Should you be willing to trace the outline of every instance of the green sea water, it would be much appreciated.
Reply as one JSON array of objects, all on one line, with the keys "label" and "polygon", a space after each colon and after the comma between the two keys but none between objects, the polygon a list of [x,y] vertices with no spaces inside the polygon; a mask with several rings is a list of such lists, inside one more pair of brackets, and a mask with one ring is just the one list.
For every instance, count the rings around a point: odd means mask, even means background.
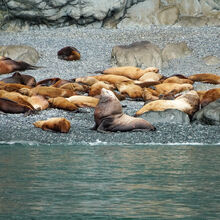
[{"label": "green sea water", "polygon": [[116,145],[99,144],[77,145],[40,145],[20,143],[2,144],[0,146],[0,219],[188,219],[220,219],[220,145]]}]

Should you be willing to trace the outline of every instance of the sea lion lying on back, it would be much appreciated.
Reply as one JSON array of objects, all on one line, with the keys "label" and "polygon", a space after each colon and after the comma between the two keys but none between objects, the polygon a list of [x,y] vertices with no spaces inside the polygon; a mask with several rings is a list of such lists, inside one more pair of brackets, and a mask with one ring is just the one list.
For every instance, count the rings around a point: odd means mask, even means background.
[{"label": "sea lion lying on back", "polygon": [[148,130],[155,130],[155,127],[145,120],[141,118],[138,118],[132,117],[123,113],[122,107],[120,102],[117,98],[112,91],[103,88],[101,92],[101,94],[99,102],[95,109],[94,116],[95,122],[95,126],[91,129],[103,132],[108,131],[114,132],[119,131],[124,131],[141,130],[139,129]]},{"label": "sea lion lying on back", "polygon": [[6,74],[17,71],[34,70],[39,68],[41,67],[34,66],[22,61],[16,61],[11,59],[7,57],[4,57],[0,56],[0,75],[2,74]]}]

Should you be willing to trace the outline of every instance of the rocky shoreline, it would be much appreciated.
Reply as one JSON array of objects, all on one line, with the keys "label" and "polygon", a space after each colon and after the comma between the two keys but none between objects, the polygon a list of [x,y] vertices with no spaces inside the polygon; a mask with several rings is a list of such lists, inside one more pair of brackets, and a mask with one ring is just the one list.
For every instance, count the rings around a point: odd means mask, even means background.
[{"label": "rocky shoreline", "polygon": [[[63,79],[69,79],[84,76],[88,76],[96,71],[105,69],[114,65],[111,60],[111,56],[112,48],[117,45],[127,45],[134,42],[141,41],[148,41],[153,43],[162,49],[169,43],[185,42],[192,51],[190,55],[182,58],[169,60],[166,64],[160,68],[160,72],[165,76],[169,76],[173,74],[181,74],[188,76],[197,73],[203,73],[207,72],[219,75],[219,64],[211,65],[207,65],[202,59],[208,56],[215,56],[220,57],[219,50],[220,46],[219,31],[218,27],[189,28],[171,27],[160,27],[152,26],[147,28],[123,29],[107,29],[65,28],[50,30],[40,30],[20,32],[0,32],[0,45],[28,45],[33,47],[40,53],[40,58],[37,64],[46,68],[24,72],[35,77],[37,81],[47,78],[54,77],[59,77]],[[215,125],[190,124],[186,125],[178,124],[156,124],[157,132],[135,132],[103,134],[89,130],[94,124],[93,113],[93,109],[86,109],[84,113],[73,113],[62,110],[54,109],[50,109],[25,117],[20,114],[13,115],[0,114],[1,121],[0,126],[0,142],[18,142],[58,144],[80,143],[83,144],[102,143],[113,144],[147,144],[158,143],[162,144],[185,143],[215,144],[219,144],[220,137],[219,126]],[[33,123],[37,120],[44,120],[50,117],[58,117],[58,116],[67,118],[71,123],[71,128],[69,134],[59,134],[51,132],[47,132],[34,128]],[[81,53],[82,57],[79,61],[69,62],[57,59],[57,51],[65,46],[75,46]],[[124,110],[127,114],[132,115],[144,104],[140,100],[139,102],[126,100],[121,103],[126,106]],[[219,85],[196,83],[195,88],[200,89],[219,88]],[[6,75],[1,75],[0,80],[6,77]]]}]

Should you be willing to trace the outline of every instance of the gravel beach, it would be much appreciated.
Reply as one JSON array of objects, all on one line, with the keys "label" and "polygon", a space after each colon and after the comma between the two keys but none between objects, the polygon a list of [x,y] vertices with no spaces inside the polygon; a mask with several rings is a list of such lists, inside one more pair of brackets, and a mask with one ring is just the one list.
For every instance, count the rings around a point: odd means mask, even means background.
[{"label": "gravel beach", "polygon": [[[47,78],[53,77],[57,77],[65,79],[70,79],[82,76],[87,76],[98,70],[102,70],[114,65],[111,61],[111,52],[113,46],[120,45],[126,45],[138,41],[147,40],[157,45],[162,49],[167,43],[182,42],[186,42],[189,48],[193,51],[191,55],[184,58],[173,60],[159,70],[165,77],[174,74],[182,74],[187,76],[197,73],[211,73],[220,74],[220,65],[206,65],[203,60],[204,57],[211,55],[220,57],[220,27],[202,27],[198,28],[174,27],[158,27],[152,26],[144,29],[98,29],[76,28],[68,27],[57,29],[51,29],[27,31],[23,32],[0,32],[0,45],[28,45],[34,47],[40,53],[41,57],[37,65],[45,67],[37,70],[26,71],[25,74],[29,74],[35,77],[37,81]],[[83,113],[76,113],[55,109],[49,109],[27,117],[21,114],[0,114],[0,143],[52,144],[113,144],[111,145],[125,144],[220,144],[220,127],[196,124],[186,125],[171,124],[167,125],[163,124],[156,126],[156,132],[122,132],[102,134],[89,129],[94,125],[93,113],[94,109],[85,109]],[[34,127],[33,122],[40,120],[44,120],[51,117],[64,117],[71,121],[71,128],[69,133],[63,134],[43,131]],[[66,46],[72,46],[77,48],[81,54],[81,58],[79,61],[69,62],[57,59],[57,51]],[[126,100],[121,103],[125,105],[124,112],[132,116],[143,104],[143,102],[131,101]],[[215,85],[195,83],[195,89],[205,89],[219,87],[219,85]],[[5,75],[1,75],[0,79],[7,78],[10,74]]]}]

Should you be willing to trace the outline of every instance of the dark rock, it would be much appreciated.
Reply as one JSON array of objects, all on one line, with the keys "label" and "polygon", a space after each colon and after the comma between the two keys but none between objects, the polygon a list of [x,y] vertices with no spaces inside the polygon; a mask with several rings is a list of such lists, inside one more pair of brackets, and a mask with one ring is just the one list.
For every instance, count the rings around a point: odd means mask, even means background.
[{"label": "dark rock", "polygon": [[212,102],[194,114],[193,119],[191,120],[198,122],[203,123],[201,124],[216,125],[220,125],[220,99],[216,100],[217,101]]},{"label": "dark rock", "polygon": [[141,117],[148,121],[152,124],[162,123],[166,123],[170,124],[171,123],[186,124],[190,124],[190,120],[189,116],[185,113],[179,110],[173,109],[168,109],[164,111],[151,111],[144,113]]}]

